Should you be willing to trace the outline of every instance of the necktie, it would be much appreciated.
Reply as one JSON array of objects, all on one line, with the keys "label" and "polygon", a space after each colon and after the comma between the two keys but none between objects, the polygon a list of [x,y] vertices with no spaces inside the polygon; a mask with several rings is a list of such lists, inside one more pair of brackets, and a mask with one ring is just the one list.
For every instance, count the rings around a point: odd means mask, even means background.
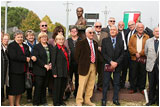
[{"label": "necktie", "polygon": [[94,63],[95,62],[95,58],[92,45],[92,40],[90,40],[90,44],[91,56],[91,62]]},{"label": "necktie", "polygon": [[154,43],[156,54],[158,50],[159,41],[157,40],[156,39]]},{"label": "necktie", "polygon": [[113,48],[115,48],[115,39],[112,39]]}]

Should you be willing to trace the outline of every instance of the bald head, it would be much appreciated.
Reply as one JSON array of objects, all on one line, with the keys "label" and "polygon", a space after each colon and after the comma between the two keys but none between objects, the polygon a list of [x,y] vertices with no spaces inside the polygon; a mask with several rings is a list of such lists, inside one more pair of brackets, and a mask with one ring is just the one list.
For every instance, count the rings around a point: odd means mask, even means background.
[{"label": "bald head", "polygon": [[129,21],[128,23],[128,27],[132,32],[134,30],[136,26],[134,21]]},{"label": "bald head", "polygon": [[47,22],[43,21],[41,21],[40,26],[41,33],[42,32],[46,32],[48,28]]},{"label": "bald head", "polygon": [[118,26],[118,30],[122,31],[124,28],[124,22],[123,21],[119,21]]}]

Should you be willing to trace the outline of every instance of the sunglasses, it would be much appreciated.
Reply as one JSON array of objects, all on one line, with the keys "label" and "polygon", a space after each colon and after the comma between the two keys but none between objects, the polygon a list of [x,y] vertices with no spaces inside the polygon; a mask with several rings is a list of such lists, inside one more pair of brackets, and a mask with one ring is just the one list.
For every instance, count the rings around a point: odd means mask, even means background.
[{"label": "sunglasses", "polygon": [[89,34],[94,34],[94,32],[89,32]]},{"label": "sunglasses", "polygon": [[43,27],[47,27],[47,25],[40,25]]},{"label": "sunglasses", "polygon": [[110,22],[116,22],[111,20],[110,20]]},{"label": "sunglasses", "polygon": [[59,33],[62,32],[63,34],[63,31],[58,31]]},{"label": "sunglasses", "polygon": [[94,26],[97,28],[101,28],[103,26]]}]

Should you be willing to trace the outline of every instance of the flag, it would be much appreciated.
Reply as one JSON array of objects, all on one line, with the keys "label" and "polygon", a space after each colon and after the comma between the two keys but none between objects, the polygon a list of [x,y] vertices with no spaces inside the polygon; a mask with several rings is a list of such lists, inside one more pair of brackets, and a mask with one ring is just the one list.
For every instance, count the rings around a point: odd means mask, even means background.
[{"label": "flag", "polygon": [[125,29],[129,28],[128,27],[128,22],[132,20],[133,21],[136,23],[137,22],[140,20],[140,12],[135,12],[137,13],[133,12],[125,12],[124,15],[123,21],[125,25]]}]

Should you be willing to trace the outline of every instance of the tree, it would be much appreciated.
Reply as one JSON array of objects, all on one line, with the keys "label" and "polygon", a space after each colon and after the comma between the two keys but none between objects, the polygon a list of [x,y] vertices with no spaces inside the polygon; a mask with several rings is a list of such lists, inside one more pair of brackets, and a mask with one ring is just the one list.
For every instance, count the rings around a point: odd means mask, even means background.
[{"label": "tree", "polygon": [[45,17],[41,20],[47,22],[48,26],[48,30],[49,32],[53,32],[54,26],[49,16],[45,15]]},{"label": "tree", "polygon": [[[8,7],[7,20],[7,26],[8,28],[12,27],[16,27],[15,26],[19,28],[21,23],[23,19],[25,19],[29,11],[28,9],[20,7]],[[1,7],[1,28],[4,29],[5,23],[5,7]]]},{"label": "tree", "polygon": [[26,18],[23,20],[22,21],[20,29],[23,31],[26,31],[30,29],[34,30],[36,32],[40,31],[39,30],[40,19],[39,18],[33,11],[29,11],[29,12]]}]

